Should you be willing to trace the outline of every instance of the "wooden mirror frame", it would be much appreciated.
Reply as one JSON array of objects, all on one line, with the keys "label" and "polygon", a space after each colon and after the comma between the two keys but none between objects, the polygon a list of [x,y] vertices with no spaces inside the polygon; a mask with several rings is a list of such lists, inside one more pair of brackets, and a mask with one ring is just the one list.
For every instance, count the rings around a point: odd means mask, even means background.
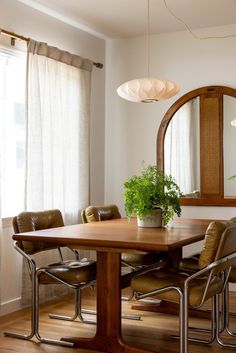
[{"label": "wooden mirror frame", "polygon": [[[169,109],[164,116],[158,130],[156,146],[157,166],[160,170],[164,171],[164,140],[167,129],[170,122],[177,110],[190,100],[197,97],[200,98],[200,182],[200,198],[181,198],[181,205],[188,206],[236,206],[236,198],[224,197],[224,171],[223,148],[223,95],[227,95],[236,98],[236,89],[224,86],[206,86],[194,90],[187,93],[177,100]],[[211,131],[213,131],[209,139],[209,119],[207,119],[207,115],[210,109],[213,119],[211,122]],[[206,168],[209,170],[209,175],[207,175]],[[214,158],[212,159],[212,153],[214,153]],[[209,156],[209,151],[211,151],[211,156]]]}]

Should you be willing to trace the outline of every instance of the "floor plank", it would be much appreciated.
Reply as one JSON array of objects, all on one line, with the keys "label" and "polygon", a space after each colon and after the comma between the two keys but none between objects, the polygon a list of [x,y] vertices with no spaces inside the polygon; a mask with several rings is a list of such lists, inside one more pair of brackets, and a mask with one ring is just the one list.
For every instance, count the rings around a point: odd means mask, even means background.
[{"label": "floor plank", "polygon": [[[179,352],[179,348],[178,341],[171,338],[170,335],[178,333],[178,317],[174,315],[168,315],[159,313],[145,312],[131,310],[131,302],[123,302],[123,312],[128,313],[136,313],[142,316],[141,321],[136,321],[125,319],[122,320],[122,330],[124,339],[129,343],[140,347],[164,353]],[[46,353],[79,353],[91,352],[87,350],[61,347],[53,345],[39,343],[35,338],[31,340],[25,340],[7,337],[4,336],[3,331],[13,331],[27,332],[30,325],[30,320],[29,309],[25,309],[14,313],[0,317],[0,353],[37,353],[41,352]],[[45,304],[41,305],[40,314],[40,319],[41,335],[53,338],[59,338],[66,335],[80,335],[85,337],[89,337],[94,335],[96,328],[94,325],[83,324],[79,322],[71,322],[49,319],[47,315],[49,312],[73,314],[73,297],[68,296],[62,300],[58,300]],[[190,352],[193,353],[203,353],[233,352],[234,350],[219,347],[215,342],[211,345],[190,344]],[[83,307],[91,309],[95,306],[94,293],[92,290],[87,292],[83,302]],[[191,318],[190,324],[194,326],[207,327],[209,323],[207,319]],[[233,326],[236,331],[236,318],[233,318]],[[234,293],[233,299],[233,303],[236,303],[236,296]],[[236,338],[232,341],[236,344]]]}]

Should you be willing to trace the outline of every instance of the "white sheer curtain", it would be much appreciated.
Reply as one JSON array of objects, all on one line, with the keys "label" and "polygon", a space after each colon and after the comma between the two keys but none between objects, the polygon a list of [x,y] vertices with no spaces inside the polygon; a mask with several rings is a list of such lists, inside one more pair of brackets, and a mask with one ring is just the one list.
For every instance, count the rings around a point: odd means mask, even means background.
[{"label": "white sheer curtain", "polygon": [[[78,223],[81,209],[89,205],[89,124],[90,90],[91,72],[93,63],[89,60],[71,54],[49,46],[45,43],[39,43],[31,40],[28,46],[27,81],[27,131],[26,164],[26,210],[34,211],[47,209],[58,208],[62,211],[66,224]],[[23,300],[28,294],[28,285],[23,284]],[[45,259],[40,257],[39,261],[45,263]],[[45,296],[50,297],[49,292]],[[25,284],[26,276],[23,278]],[[50,262],[52,259],[50,254]]]},{"label": "white sheer curtain", "polygon": [[198,138],[198,125],[199,121],[197,118],[196,105],[195,100],[191,100],[182,106],[175,114],[168,127],[165,138],[165,158],[164,162],[165,168],[165,172],[172,175],[175,180],[184,194],[187,194],[192,192],[198,188],[198,172],[197,168],[198,164],[197,147],[199,143]]},{"label": "white sheer curtain", "polygon": [[58,208],[63,212],[66,223],[77,223],[80,209],[88,205],[89,197],[89,118],[90,96],[90,85],[92,64],[89,60],[85,60],[42,43],[31,41],[28,50],[27,125],[27,158],[26,181],[26,210],[40,210],[54,208]]}]

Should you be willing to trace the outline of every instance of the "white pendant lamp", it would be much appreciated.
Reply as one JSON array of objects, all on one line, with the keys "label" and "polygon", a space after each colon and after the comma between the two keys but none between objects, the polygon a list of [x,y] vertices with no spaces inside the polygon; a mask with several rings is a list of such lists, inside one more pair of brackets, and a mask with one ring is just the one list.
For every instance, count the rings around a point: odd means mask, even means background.
[{"label": "white pendant lamp", "polygon": [[234,127],[236,127],[236,119],[235,119],[231,121],[231,125]]},{"label": "white pendant lamp", "polygon": [[119,87],[118,86],[117,92],[119,96],[127,100],[134,102],[140,102],[147,103],[156,102],[160,100],[164,100],[170,98],[175,95],[179,92],[179,88],[176,84],[172,82],[167,80],[163,80],[155,78],[150,78],[149,75],[149,12],[150,14],[149,5],[149,0],[147,0],[147,78],[142,78],[136,79],[126,82]]}]

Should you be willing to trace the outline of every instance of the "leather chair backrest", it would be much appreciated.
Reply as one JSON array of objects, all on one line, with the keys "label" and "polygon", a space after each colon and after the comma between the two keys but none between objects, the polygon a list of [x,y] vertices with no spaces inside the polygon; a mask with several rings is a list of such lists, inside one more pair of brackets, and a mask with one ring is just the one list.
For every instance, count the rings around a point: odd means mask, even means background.
[{"label": "leather chair backrest", "polygon": [[[215,260],[217,260],[221,258],[231,254],[236,253],[236,225],[234,222],[234,224],[227,227],[223,233],[221,237],[219,245],[216,253]],[[225,263],[219,266],[218,265],[217,271],[223,271],[223,270],[230,265]],[[236,264],[236,260],[234,258],[230,263],[231,266]]]},{"label": "leather chair backrest", "polygon": [[[199,268],[203,268],[205,267],[214,261],[215,261],[221,239],[223,235],[223,234],[228,227],[235,226],[235,225],[236,224],[231,221],[214,221],[209,224],[205,236],[204,243],[199,259]],[[235,240],[236,242],[236,237]]]},{"label": "leather chair backrest", "polygon": [[[27,232],[39,230],[64,226],[63,218],[61,212],[57,208],[53,210],[49,210],[37,212],[22,212],[17,216],[13,218],[13,224],[14,232],[17,233]],[[19,241],[18,244],[20,248],[28,254],[34,254],[34,253],[50,249],[58,248],[53,244],[39,242],[27,241]]]},{"label": "leather chair backrest", "polygon": [[87,220],[85,212],[85,210],[84,208],[81,212],[81,217],[82,223],[88,223]]},{"label": "leather chair backrest", "polygon": [[90,206],[81,212],[81,217],[83,222],[86,223],[101,221],[109,220],[113,219],[117,219],[121,218],[121,215],[116,205],[108,205],[106,206]]},{"label": "leather chair backrest", "polygon": [[216,253],[215,260],[228,255],[232,253],[236,252],[236,225],[234,222],[234,224],[227,227],[223,233],[220,240],[218,248]]}]

